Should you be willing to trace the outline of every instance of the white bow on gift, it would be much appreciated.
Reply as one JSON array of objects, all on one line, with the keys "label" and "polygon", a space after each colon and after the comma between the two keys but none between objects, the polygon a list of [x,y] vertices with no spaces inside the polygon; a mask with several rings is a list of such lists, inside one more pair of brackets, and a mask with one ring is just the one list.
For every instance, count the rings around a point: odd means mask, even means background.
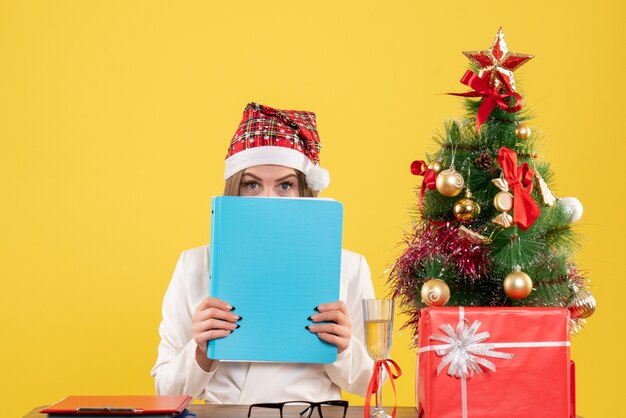
[{"label": "white bow on gift", "polygon": [[431,335],[429,339],[443,342],[448,344],[433,346],[437,355],[444,357],[437,369],[438,374],[449,364],[447,374],[459,378],[464,378],[471,377],[474,373],[481,374],[483,371],[480,365],[494,372],[496,371],[495,365],[490,361],[481,357],[488,357],[504,359],[512,359],[515,355],[508,353],[493,351],[495,344],[481,343],[491,337],[487,331],[476,334],[476,333],[482,322],[475,320],[472,325],[468,327],[469,321],[463,318],[457,323],[456,332],[450,324],[445,324],[439,327],[447,336],[441,335]]}]

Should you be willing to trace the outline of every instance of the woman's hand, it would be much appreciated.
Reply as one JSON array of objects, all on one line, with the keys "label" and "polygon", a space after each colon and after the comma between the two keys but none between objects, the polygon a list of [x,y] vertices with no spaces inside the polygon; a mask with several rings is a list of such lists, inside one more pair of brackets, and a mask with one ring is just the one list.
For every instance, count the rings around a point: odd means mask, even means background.
[{"label": "woman's hand", "polygon": [[206,297],[202,301],[196,308],[192,320],[192,329],[194,341],[197,345],[196,352],[196,360],[203,370],[208,371],[211,364],[211,360],[207,358],[206,353],[208,341],[229,336],[239,325],[235,322],[242,318],[231,312],[233,308],[231,305],[219,299],[211,297]]},{"label": "woman's hand", "polygon": [[308,328],[311,332],[316,333],[319,338],[337,347],[339,354],[349,347],[351,336],[351,325],[348,312],[345,303],[341,301],[319,305],[317,309],[320,313],[312,315],[310,318],[314,323],[323,322],[331,322],[326,324],[319,324],[309,325]]}]

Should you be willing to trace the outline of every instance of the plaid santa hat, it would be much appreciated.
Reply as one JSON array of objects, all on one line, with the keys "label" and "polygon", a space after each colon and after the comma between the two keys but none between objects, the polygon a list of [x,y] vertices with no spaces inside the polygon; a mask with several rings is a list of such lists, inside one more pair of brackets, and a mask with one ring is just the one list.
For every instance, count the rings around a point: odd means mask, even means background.
[{"label": "plaid santa hat", "polygon": [[247,168],[259,165],[279,165],[289,167],[300,171],[305,174],[307,186],[312,190],[319,193],[330,184],[330,176],[327,170],[319,166],[319,152],[321,148],[320,140],[317,132],[315,114],[311,112],[276,109],[252,102],[248,104],[244,110],[243,117],[229,147],[225,162],[225,179],[229,178],[236,173]]}]

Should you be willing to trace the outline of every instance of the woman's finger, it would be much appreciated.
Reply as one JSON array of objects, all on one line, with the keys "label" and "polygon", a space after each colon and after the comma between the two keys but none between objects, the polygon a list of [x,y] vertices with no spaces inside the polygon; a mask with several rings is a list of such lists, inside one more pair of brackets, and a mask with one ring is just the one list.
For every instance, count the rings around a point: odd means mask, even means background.
[{"label": "woman's finger", "polygon": [[326,303],[320,305],[315,309],[322,313],[327,311],[338,310],[345,314],[346,315],[348,315],[348,312],[346,304],[342,301],[338,301],[334,302]]},{"label": "woman's finger", "polygon": [[195,334],[204,332],[210,330],[216,330],[220,329],[231,330],[231,331],[239,328],[239,325],[231,322],[223,321],[215,319],[208,319],[208,320],[197,322],[192,325],[193,330]]},{"label": "woman's finger", "polygon": [[312,332],[317,334],[321,333],[325,333],[335,335],[339,337],[345,338],[349,338],[351,335],[350,330],[345,327],[332,323],[326,324],[317,324],[308,326],[308,329]]},{"label": "woman's finger", "polygon": [[196,309],[197,313],[199,311],[205,310],[209,308],[216,308],[220,309],[224,311],[230,311],[234,309],[234,307],[225,301],[217,298],[211,297],[205,297],[197,307]]},{"label": "woman's finger", "polygon": [[333,322],[340,325],[350,328],[351,326],[348,316],[339,310],[330,310],[332,311],[327,311],[317,314],[312,315],[310,318],[314,323],[321,322]]},{"label": "woman's finger", "polygon": [[322,340],[336,346],[339,353],[345,350],[349,345],[349,339],[342,338],[335,335],[330,334],[326,333],[320,333],[316,335]]},{"label": "woman's finger", "polygon": [[193,320],[201,321],[213,318],[222,320],[230,322],[237,322],[240,318],[239,316],[229,311],[225,311],[215,307],[211,307],[197,312],[196,313],[193,318]]},{"label": "woman's finger", "polygon": [[226,337],[232,333],[232,331],[226,330],[211,330],[195,335],[194,340],[203,352],[206,352],[206,346],[208,342],[215,339],[222,338]]}]

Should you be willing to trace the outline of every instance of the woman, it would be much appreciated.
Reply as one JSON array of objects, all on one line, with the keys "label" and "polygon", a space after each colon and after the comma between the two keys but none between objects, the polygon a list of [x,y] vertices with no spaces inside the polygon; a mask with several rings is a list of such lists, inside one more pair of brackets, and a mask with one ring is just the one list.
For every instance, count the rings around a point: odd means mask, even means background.
[{"label": "woman", "polygon": [[[364,338],[361,299],[374,297],[369,268],[363,256],[342,249],[340,300],[320,305],[308,329],[321,339],[336,346],[338,353],[337,360],[331,364],[262,363],[228,362],[208,359],[206,353],[207,341],[218,338],[226,338],[238,328],[239,317],[227,302],[208,296],[209,247],[203,246],[182,253],[163,301],[163,319],[159,329],[161,340],[158,350],[158,358],[151,374],[155,377],[157,394],[187,394],[210,403],[245,404],[299,400],[316,402],[340,398],[342,389],[364,396],[374,365],[364,346]],[[243,118],[229,148],[225,164],[225,195],[280,197],[315,197],[330,181],[327,171],[319,166],[320,145],[314,114],[310,112],[280,110],[250,102],[245,109]]]}]

